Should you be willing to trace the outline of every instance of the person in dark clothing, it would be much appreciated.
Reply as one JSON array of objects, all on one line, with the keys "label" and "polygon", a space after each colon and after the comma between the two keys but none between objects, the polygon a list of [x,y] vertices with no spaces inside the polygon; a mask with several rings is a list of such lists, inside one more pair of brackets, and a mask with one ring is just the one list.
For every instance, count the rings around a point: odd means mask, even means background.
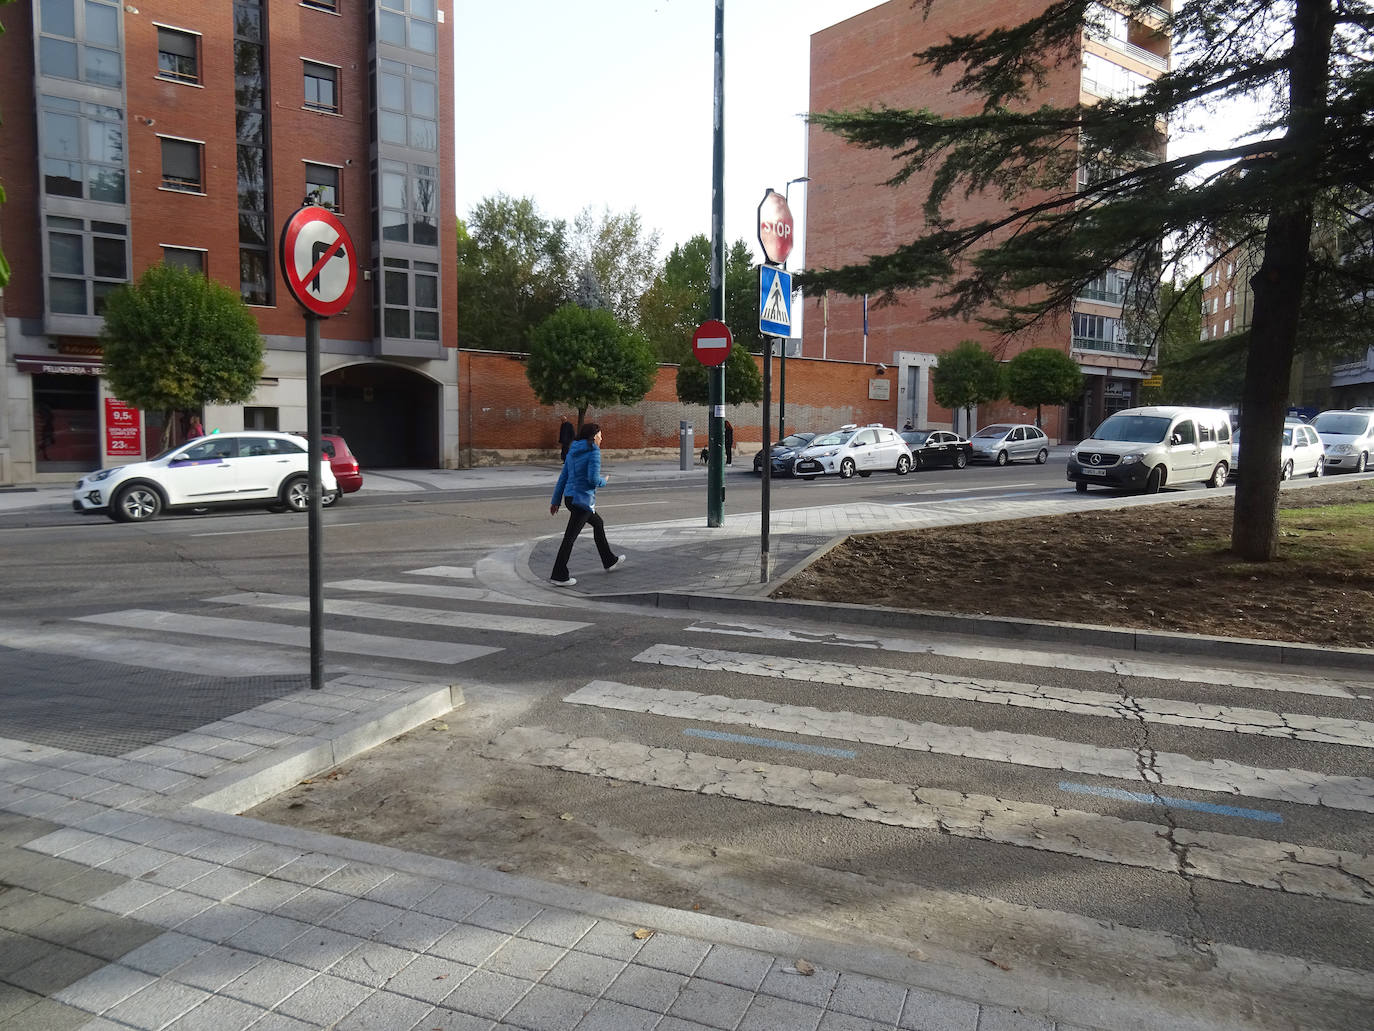
[{"label": "person in dark clothing", "polygon": [[566,461],[569,449],[576,436],[576,431],[568,416],[564,415],[562,418],[559,430],[559,442],[561,450],[561,460]]},{"label": "person in dark clothing", "polygon": [[724,421],[724,434],[726,465],[732,464],[732,459],[734,443],[734,432],[733,427],[729,420]]},{"label": "person in dark clothing", "polygon": [[595,511],[595,491],[606,484],[609,478],[601,475],[600,445],[602,434],[598,423],[587,423],[582,428],[577,439],[570,447],[552,496],[550,514],[556,515],[562,502],[570,513],[566,530],[556,558],[550,579],[557,586],[572,587],[577,581],[569,574],[568,563],[572,549],[583,527],[590,522],[593,529],[594,539],[603,566],[607,572],[622,567],[628,556],[615,554],[608,543],[602,518]]}]

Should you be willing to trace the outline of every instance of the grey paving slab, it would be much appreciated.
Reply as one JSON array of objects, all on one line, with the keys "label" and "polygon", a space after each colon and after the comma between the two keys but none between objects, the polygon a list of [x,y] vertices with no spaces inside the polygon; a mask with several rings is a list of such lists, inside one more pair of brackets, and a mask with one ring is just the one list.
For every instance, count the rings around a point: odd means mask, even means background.
[{"label": "grey paving slab", "polygon": [[553,968],[566,953],[566,949],[528,940],[522,937],[515,937],[508,941],[485,961],[484,968],[529,981],[539,981]]},{"label": "grey paving slab", "polygon": [[626,968],[625,961],[598,956],[573,950],[564,954],[547,974],[542,979],[542,983],[598,998],[603,995]]},{"label": "grey paving slab", "polygon": [[278,1005],[277,1010],[288,1016],[309,1022],[314,1026],[328,1026],[351,1012],[376,990],[372,988],[328,974],[320,974]]},{"label": "grey paving slab", "polygon": [[606,998],[632,1005],[636,1005],[666,1014],[679,997],[688,982],[688,976],[636,965],[626,967],[604,993]]},{"label": "grey paving slab", "polygon": [[502,1019],[534,986],[533,982],[516,978],[490,971],[478,969],[466,978],[446,999],[444,1005],[448,1008],[494,1020]]},{"label": "grey paving slab", "polygon": [[412,1029],[432,1008],[423,1001],[385,992],[377,992],[363,1001],[357,1008],[333,1026],[333,1031],[377,1031],[381,1029]]},{"label": "grey paving slab", "polygon": [[433,1005],[439,1004],[468,976],[476,969],[472,966],[430,955],[419,955],[387,981],[385,985],[387,991],[426,1001]]},{"label": "grey paving slab", "polygon": [[905,1001],[906,992],[904,987],[874,978],[850,973],[841,973],[830,999],[830,1008],[838,1012],[867,1018],[881,1024],[895,1025],[900,1018]]},{"label": "grey paving slab", "polygon": [[556,987],[536,984],[503,1018],[503,1023],[516,1027],[527,1028],[531,1031],[572,1031],[577,1028],[596,1000],[590,997]]},{"label": "grey paving slab", "polygon": [[581,1022],[577,1027],[577,1031],[649,1031],[657,1026],[661,1018],[661,1014],[607,999],[598,999],[593,1003]]},{"label": "grey paving slab", "polygon": [[899,1025],[905,1031],[979,1031],[980,1007],[974,1002],[921,988],[909,988]]},{"label": "grey paving slab", "polygon": [[416,953],[397,948],[378,942],[366,942],[333,965],[328,971],[333,975],[377,988],[383,985],[418,957]]},{"label": "grey paving slab", "polygon": [[816,1031],[824,1012],[820,1007],[766,995],[756,995],[752,1000],[739,1025],[739,1031],[775,1031],[784,1027],[790,1031]]},{"label": "grey paving slab", "polygon": [[695,973],[712,948],[708,943],[667,932],[657,932],[643,944],[636,957],[636,962],[650,967],[686,975]]},{"label": "grey paving slab", "polygon": [[753,992],[697,977],[692,977],[667,1011],[668,1015],[691,1019],[715,1027],[733,1029],[738,1026],[753,999]]},{"label": "grey paving slab", "polygon": [[166,1027],[162,1031],[238,1031],[251,1027],[258,1027],[261,1020],[270,1015],[268,1011],[245,1002],[222,996],[213,996],[185,1013]]}]

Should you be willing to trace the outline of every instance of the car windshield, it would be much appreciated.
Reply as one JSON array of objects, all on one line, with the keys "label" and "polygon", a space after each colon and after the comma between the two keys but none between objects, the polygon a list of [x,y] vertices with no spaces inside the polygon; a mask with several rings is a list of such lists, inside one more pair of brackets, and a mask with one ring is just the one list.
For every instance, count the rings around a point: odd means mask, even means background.
[{"label": "car windshield", "polygon": [[814,446],[840,445],[847,443],[857,430],[846,430],[828,433],[815,438],[811,443]]},{"label": "car windshield", "polygon": [[974,436],[976,438],[999,438],[1005,436],[1013,427],[1009,425],[992,425],[979,430]]},{"label": "car windshield", "polygon": [[785,448],[790,448],[794,449],[804,446],[808,443],[810,438],[797,434],[790,434],[777,442],[775,446]]},{"label": "car windshield", "polygon": [[1325,433],[1357,436],[1364,433],[1370,421],[1370,417],[1366,415],[1349,413],[1323,413],[1317,417],[1313,424],[1319,433]]},{"label": "car windshield", "polygon": [[1149,443],[1157,443],[1163,440],[1172,420],[1166,417],[1118,414],[1107,418],[1092,435],[1095,440]]}]

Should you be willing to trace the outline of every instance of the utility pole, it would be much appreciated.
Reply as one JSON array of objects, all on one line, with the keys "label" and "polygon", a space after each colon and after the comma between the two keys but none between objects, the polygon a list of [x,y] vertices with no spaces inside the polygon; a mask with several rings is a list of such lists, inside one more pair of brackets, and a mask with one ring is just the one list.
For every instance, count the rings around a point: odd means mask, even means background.
[{"label": "utility pole", "polygon": [[[724,0],[715,0],[714,59],[713,172],[711,227],[710,317],[724,322],[724,278],[725,256],[723,187],[724,171],[723,97],[724,73],[723,37],[724,33]],[[724,521],[724,447],[723,434],[725,379],[725,362],[708,370],[708,490],[707,527],[721,527]]]}]

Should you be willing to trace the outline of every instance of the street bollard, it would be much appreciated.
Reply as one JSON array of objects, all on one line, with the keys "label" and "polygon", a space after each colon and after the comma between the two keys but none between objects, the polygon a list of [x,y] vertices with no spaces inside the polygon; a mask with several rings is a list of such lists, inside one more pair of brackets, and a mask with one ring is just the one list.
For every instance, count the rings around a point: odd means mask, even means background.
[{"label": "street bollard", "polygon": [[693,424],[681,420],[679,429],[680,441],[680,470],[686,470],[690,468],[694,459]]}]

